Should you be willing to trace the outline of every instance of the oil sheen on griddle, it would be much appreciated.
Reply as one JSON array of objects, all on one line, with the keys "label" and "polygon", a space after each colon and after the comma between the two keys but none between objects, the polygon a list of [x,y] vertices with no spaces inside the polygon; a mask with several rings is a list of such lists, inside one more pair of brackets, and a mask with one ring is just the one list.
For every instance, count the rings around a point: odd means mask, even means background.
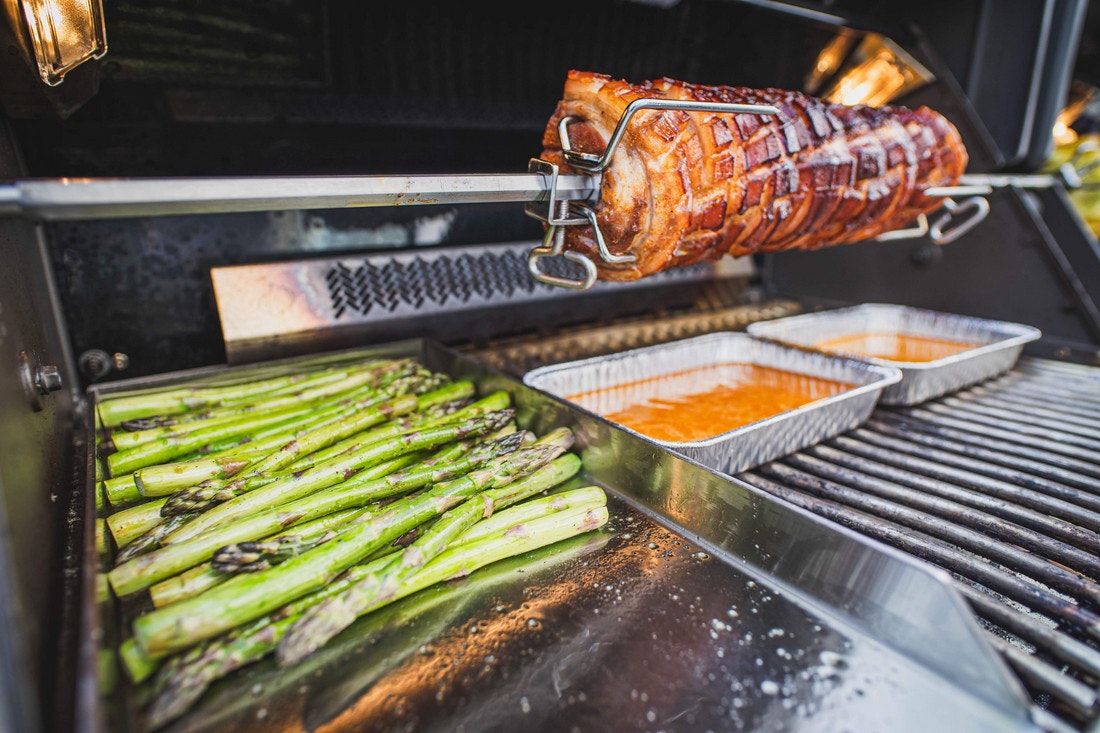
[{"label": "oil sheen on griddle", "polygon": [[686,442],[704,440],[818,400],[838,394],[852,385],[749,363],[718,363],[573,395],[568,400],[653,439],[669,442]]},{"label": "oil sheen on griddle", "polygon": [[978,344],[945,339],[893,333],[860,333],[826,340],[815,344],[816,348],[826,351],[903,362],[929,362],[957,354],[978,347]]}]

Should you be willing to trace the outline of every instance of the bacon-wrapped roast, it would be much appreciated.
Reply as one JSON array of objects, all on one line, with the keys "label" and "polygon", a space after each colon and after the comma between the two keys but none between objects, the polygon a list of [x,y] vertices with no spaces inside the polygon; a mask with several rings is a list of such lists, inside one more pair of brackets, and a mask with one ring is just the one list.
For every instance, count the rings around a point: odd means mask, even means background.
[{"label": "bacon-wrapped roast", "polygon": [[847,106],[832,104],[789,90],[694,85],[665,78],[636,85],[597,73],[570,71],[562,98],[545,130],[543,157],[572,170],[563,160],[557,126],[563,116],[579,118],[567,128],[574,149],[600,154],[628,104],[641,97],[773,105],[780,110],[778,116],[645,110],[636,113],[604,176],[596,216],[611,252],[636,255],[633,263],[609,264],[600,259],[590,227],[573,226],[566,228],[566,248],[587,253],[598,266],[600,280],[635,280],[666,269],[719,258],[795,248],[809,249],[864,240],[907,225],[919,214],[934,211],[942,201],[922,193],[930,187],[955,185],[969,160],[956,128],[942,116],[927,108]]}]

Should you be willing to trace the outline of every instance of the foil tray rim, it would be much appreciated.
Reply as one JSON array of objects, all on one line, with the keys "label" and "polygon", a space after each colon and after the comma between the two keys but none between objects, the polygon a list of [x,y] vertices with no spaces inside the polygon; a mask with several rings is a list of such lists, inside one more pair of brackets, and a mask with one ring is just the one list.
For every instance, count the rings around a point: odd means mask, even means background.
[{"label": "foil tray rim", "polygon": [[[523,377],[524,384],[569,402],[572,406],[602,419],[608,419],[567,399],[570,394],[632,381],[622,378],[622,371],[611,374],[615,364],[644,363],[646,359],[682,357],[676,364],[679,369],[716,364],[714,357],[723,355],[722,349],[742,350],[732,360],[757,364],[766,360],[770,366],[810,376],[848,382],[854,386],[839,393],[702,440],[674,441],[655,439],[612,421],[619,429],[668,449],[681,453],[715,470],[731,474],[745,470],[827,439],[864,423],[885,389],[901,380],[901,372],[892,366],[871,364],[860,360],[797,348],[760,339],[743,332],[716,332],[620,352],[609,356],[588,358],[541,367],[528,371]],[[574,390],[561,388],[577,377],[596,382]],[[644,373],[640,378],[647,378],[663,372]],[[604,378],[593,376],[599,370]]]},{"label": "foil tray rim", "polygon": [[847,356],[867,363],[897,368],[901,374],[900,382],[885,389],[880,402],[895,405],[912,405],[953,392],[1001,373],[1013,366],[1026,344],[1041,339],[1042,331],[1030,325],[889,303],[871,302],[757,322],[746,326],[746,332],[761,339],[827,354],[841,353],[818,348],[815,344],[824,338],[858,332],[860,326],[877,317],[899,327],[914,322],[919,323],[921,335],[945,338],[973,338],[982,345],[929,362],[911,362],[856,355]]}]

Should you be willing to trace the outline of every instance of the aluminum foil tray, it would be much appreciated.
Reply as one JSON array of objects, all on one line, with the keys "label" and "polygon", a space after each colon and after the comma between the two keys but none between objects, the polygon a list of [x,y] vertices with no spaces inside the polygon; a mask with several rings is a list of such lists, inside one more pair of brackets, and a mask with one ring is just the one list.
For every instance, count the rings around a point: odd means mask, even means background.
[{"label": "aluminum foil tray", "polygon": [[704,440],[687,442],[653,441],[727,475],[738,473],[804,448],[858,426],[868,418],[884,388],[899,381],[902,374],[894,368],[792,348],[752,338],[744,333],[722,332],[598,357],[543,367],[528,372],[522,381],[527,385],[565,399],[571,395],[607,388],[694,368],[725,363],[748,363],[856,385],[841,393]]},{"label": "aluminum foil tray", "polygon": [[891,304],[869,303],[850,307],[753,323],[745,329],[751,335],[778,343],[814,349],[821,341],[862,333],[903,334],[975,343],[981,346],[947,357],[927,362],[902,362],[869,357],[854,357],[874,364],[899,368],[902,380],[883,390],[880,403],[892,405],[913,405],[977,383],[1011,369],[1019,357],[1025,344],[1040,338],[1041,331],[1026,325],[957,315]]}]

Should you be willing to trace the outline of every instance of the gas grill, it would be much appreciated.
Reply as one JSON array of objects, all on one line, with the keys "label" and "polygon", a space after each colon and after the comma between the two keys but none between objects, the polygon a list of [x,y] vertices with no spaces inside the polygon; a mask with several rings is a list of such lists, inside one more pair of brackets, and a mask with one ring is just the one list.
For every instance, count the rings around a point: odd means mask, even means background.
[{"label": "gas grill", "polygon": [[[533,35],[525,11],[470,4],[402,3],[384,20],[359,3],[293,1],[262,8],[162,1],[106,3],[111,51],[98,68],[48,93],[12,74],[1,88],[0,213],[0,409],[0,726],[21,730],[144,730],[141,689],[127,683],[107,654],[121,632],[115,608],[96,603],[91,402],[100,396],[333,352],[413,354],[435,368],[514,392],[524,426],[541,432],[565,424],[577,432],[585,479],[608,489],[613,521],[594,536],[493,566],[367,617],[299,668],[252,664],[213,686],[193,711],[165,730],[593,730],[1097,730],[1100,708],[1100,254],[1067,198],[1065,177],[1037,178],[1079,40],[1096,25],[1083,2],[927,2],[907,15],[866,2],[567,3]],[[970,173],[1009,176],[984,194],[990,215],[946,247],[927,236],[702,264],[631,282],[570,291],[533,279],[528,259],[542,233],[507,176],[534,154],[566,68],[584,66],[635,80],[665,75],[703,82],[805,88],[818,51],[837,39],[884,39],[927,77],[896,102],[939,109],[959,127],[971,156]],[[1044,333],[1007,374],[913,406],[879,406],[860,427],[732,477],[694,463],[520,381],[537,367],[747,327],[753,323],[867,302],[887,302],[1034,325]],[[402,200],[399,186],[430,180],[448,203]],[[575,281],[575,265],[545,256],[538,273]],[[581,42],[579,16],[605,40]],[[492,190],[474,198],[455,181]]]}]

